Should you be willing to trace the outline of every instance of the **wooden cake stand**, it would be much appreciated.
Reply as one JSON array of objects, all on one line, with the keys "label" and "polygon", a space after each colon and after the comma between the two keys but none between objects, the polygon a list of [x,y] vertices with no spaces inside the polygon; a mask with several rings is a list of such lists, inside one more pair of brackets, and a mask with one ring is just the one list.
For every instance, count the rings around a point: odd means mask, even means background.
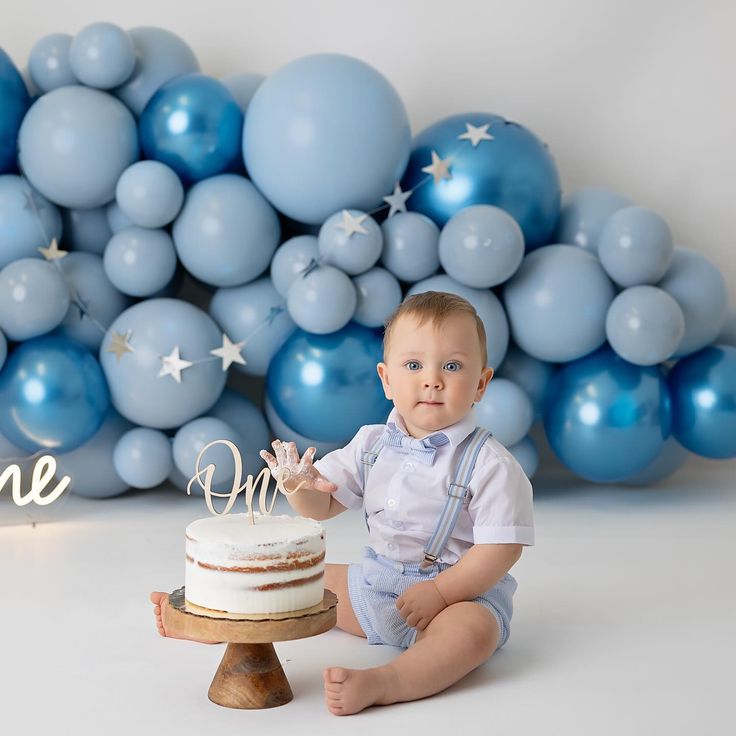
[{"label": "wooden cake stand", "polygon": [[184,586],[172,592],[167,599],[166,626],[170,634],[207,641],[228,642],[226,650],[208,692],[211,702],[227,707],[245,709],[261,709],[280,706],[293,700],[293,693],[273,646],[273,642],[301,639],[324,633],[335,626],[337,618],[337,597],[332,591],[325,589],[322,602],[310,608],[293,612],[266,614],[229,614],[198,607],[186,600]]}]

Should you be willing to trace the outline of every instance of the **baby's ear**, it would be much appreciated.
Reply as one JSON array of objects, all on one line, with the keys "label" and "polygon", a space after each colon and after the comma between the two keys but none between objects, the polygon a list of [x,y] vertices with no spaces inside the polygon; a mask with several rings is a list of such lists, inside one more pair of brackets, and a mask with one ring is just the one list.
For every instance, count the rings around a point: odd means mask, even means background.
[{"label": "baby's ear", "polygon": [[387,367],[385,363],[381,362],[376,365],[377,372],[381,381],[385,396],[387,399],[392,400],[391,391],[389,384]]}]

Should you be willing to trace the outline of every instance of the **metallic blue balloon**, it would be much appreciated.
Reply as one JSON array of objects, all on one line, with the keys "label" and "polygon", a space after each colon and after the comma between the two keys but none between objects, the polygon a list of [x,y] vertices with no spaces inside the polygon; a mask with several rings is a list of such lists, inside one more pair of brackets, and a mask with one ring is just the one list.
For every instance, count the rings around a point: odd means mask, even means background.
[{"label": "metallic blue balloon", "polygon": [[664,375],[658,367],[636,366],[625,361],[614,353],[607,345],[594,353],[562,366],[552,380],[544,418],[545,431],[552,449],[569,469],[588,480],[604,483],[624,480],[648,466],[659,454],[671,430],[671,411],[669,394]]},{"label": "metallic blue balloon", "polygon": [[325,335],[319,335],[297,330],[272,359],[267,376],[266,392],[275,412],[284,423],[301,435],[321,441],[347,443],[362,425],[384,422],[393,404],[385,399],[375,365],[382,360],[381,332],[350,323],[340,331]]},{"label": "metallic blue balloon", "polygon": [[32,453],[43,448],[60,453],[67,452],[84,444],[101,426],[109,405],[109,392],[100,365],[94,356],[80,343],[62,337],[44,336],[20,343],[9,357],[0,375],[0,432],[12,443]]},{"label": "metallic blue balloon", "polygon": [[243,121],[241,109],[226,86],[216,79],[197,73],[177,77],[163,85],[152,97],[141,114],[139,126],[141,144],[146,157],[165,163],[177,173],[185,183],[192,183],[225,172],[239,159]]},{"label": "metallic blue balloon", "polygon": [[21,76],[8,55],[0,47],[0,173],[12,172],[16,170],[16,156],[18,132],[23,118],[31,103],[29,94]]},{"label": "metallic blue balloon", "polygon": [[[486,113],[469,113],[448,117],[432,125],[417,136],[402,184],[403,191],[414,188],[429,175],[421,169],[432,164],[433,150],[441,159],[451,158],[450,167],[451,180],[444,179],[436,183],[431,179],[415,191],[407,201],[408,208],[425,214],[441,227],[459,210],[474,204],[488,204],[497,206],[515,218],[523,231],[527,251],[548,243],[559,214],[561,197],[559,176],[554,161],[545,144],[526,128],[499,116]],[[488,124],[487,133],[493,140],[480,140],[476,147],[469,139],[459,139],[467,130],[466,123],[480,129]]]},{"label": "metallic blue balloon", "polygon": [[672,398],[673,434],[682,445],[694,453],[711,458],[736,458],[736,347],[725,345],[712,345],[677,362],[668,375],[667,379]]}]

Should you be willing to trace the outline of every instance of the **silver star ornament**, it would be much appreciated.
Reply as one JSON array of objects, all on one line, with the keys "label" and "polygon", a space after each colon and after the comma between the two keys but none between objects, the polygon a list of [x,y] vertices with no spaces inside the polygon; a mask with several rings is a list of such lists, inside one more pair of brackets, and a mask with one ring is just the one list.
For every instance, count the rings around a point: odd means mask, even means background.
[{"label": "silver star ornament", "polygon": [[233,362],[244,365],[247,363],[240,353],[245,344],[245,341],[235,343],[231,342],[227,335],[223,333],[223,343],[221,348],[214,349],[209,352],[213,355],[222,358],[222,370],[226,371]]},{"label": "silver star ornament", "polygon": [[468,140],[472,143],[473,147],[477,147],[482,140],[494,140],[494,137],[488,133],[488,128],[490,127],[490,123],[477,127],[465,122],[466,132],[457,137],[461,140]]},{"label": "silver star ornament", "polygon": [[450,158],[441,159],[437,153],[433,150],[431,153],[432,161],[431,165],[422,168],[422,171],[433,175],[435,185],[443,179],[451,179],[452,177],[449,171],[450,163]]},{"label": "silver star ornament", "polygon": [[368,216],[367,214],[357,215],[353,215],[347,210],[343,210],[342,215],[343,219],[342,223],[337,224],[336,227],[343,229],[348,237],[351,237],[354,233],[367,234],[367,230],[361,224]]},{"label": "silver star ornament", "polygon": [[413,190],[409,190],[405,192],[402,191],[399,183],[396,182],[393,194],[388,196],[383,197],[383,201],[390,205],[390,208],[388,216],[389,218],[398,212],[402,213],[406,212],[406,202],[413,192]]},{"label": "silver star ornament", "polygon": [[177,383],[181,383],[181,371],[191,366],[191,362],[181,359],[179,352],[179,347],[177,344],[168,356],[161,356],[162,367],[157,377],[171,375]]}]

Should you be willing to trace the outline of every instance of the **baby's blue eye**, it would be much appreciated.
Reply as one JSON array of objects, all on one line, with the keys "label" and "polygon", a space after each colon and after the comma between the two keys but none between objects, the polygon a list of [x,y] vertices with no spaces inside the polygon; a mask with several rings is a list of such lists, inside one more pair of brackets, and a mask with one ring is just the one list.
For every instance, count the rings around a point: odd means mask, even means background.
[{"label": "baby's blue eye", "polygon": [[451,372],[456,372],[460,370],[462,366],[459,362],[455,361],[451,361],[445,364],[445,369]]},{"label": "baby's blue eye", "polygon": [[409,370],[414,371],[418,370],[421,368],[421,364],[417,361],[412,360],[407,362],[405,365]]}]

